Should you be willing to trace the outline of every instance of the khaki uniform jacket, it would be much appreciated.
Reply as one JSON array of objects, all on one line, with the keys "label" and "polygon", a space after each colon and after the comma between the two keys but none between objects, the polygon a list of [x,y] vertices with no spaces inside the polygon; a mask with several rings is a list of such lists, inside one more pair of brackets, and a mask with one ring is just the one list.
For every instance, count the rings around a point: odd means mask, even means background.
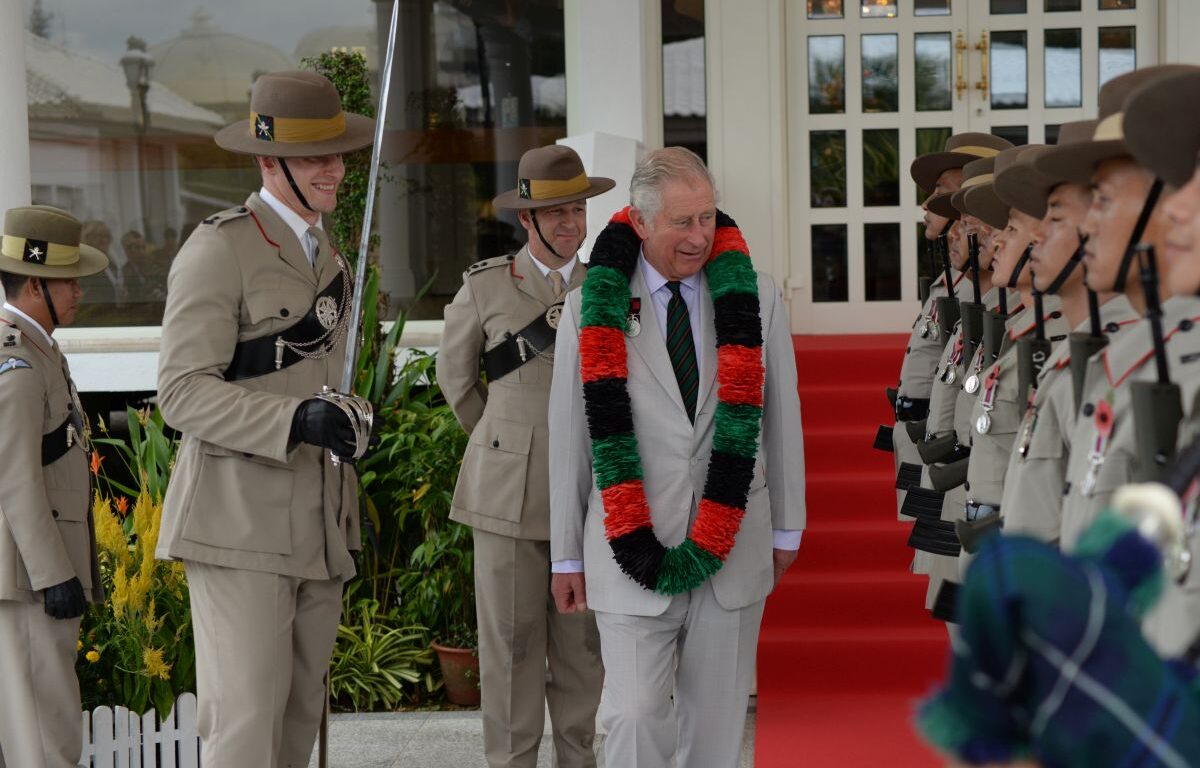
[{"label": "khaki uniform jacket", "polygon": [[[1054,348],[1041,373],[1032,406],[1024,415],[1006,471],[1001,507],[1005,520],[1005,533],[1028,535],[1050,543],[1057,542],[1061,526],[1062,501],[1067,462],[1071,453],[1070,439],[1077,416],[1073,381],[1069,367],[1071,359],[1069,344],[1060,344]],[[1111,340],[1115,340],[1140,318],[1123,295],[1117,295],[1100,307],[1101,322]],[[1087,332],[1090,328],[1090,321],[1085,320],[1074,331]]]},{"label": "khaki uniform jacket", "polygon": [[[1116,488],[1132,481],[1142,458],[1137,454],[1130,385],[1131,381],[1155,381],[1157,376],[1149,321],[1141,320],[1089,361],[1089,397],[1083,404],[1071,440],[1072,450],[1068,468],[1062,517],[1061,546],[1066,551],[1072,551],[1081,534],[1108,504]],[[1200,299],[1192,297],[1175,297],[1164,302],[1162,323],[1171,378],[1181,385],[1184,409],[1190,409],[1200,381],[1200,335]],[[1109,402],[1114,417],[1109,438],[1097,452],[1100,433],[1097,427],[1096,410],[1101,400]]]},{"label": "khaki uniform jacket", "polygon": [[[495,534],[542,541],[550,540],[549,501],[549,439],[548,408],[553,368],[553,347],[496,381],[484,382],[480,355],[522,329],[556,303],[552,287],[525,247],[515,254],[488,259],[472,265],[464,275],[464,284],[444,313],[445,326],[437,360],[437,374],[440,387],[461,425],[471,436],[463,460],[452,504],[450,519]],[[567,289],[581,285],[586,270],[577,262]]]},{"label": "khaki uniform jacket", "polygon": [[159,402],[165,420],[184,435],[165,500],[158,556],[309,579],[351,578],[355,573],[351,551],[360,547],[356,476],[350,465],[332,466],[323,448],[289,442],[292,417],[300,403],[326,387],[339,388],[345,351],[345,333],[334,339],[332,352],[321,359],[304,359],[279,371],[230,383],[223,378],[238,342],[275,333],[292,325],[309,311],[319,294],[340,272],[332,249],[321,248],[314,270],[294,232],[254,193],[245,205],[219,213],[199,225],[181,248],[170,270],[158,375]]},{"label": "khaki uniform jacket", "polygon": [[44,467],[41,462],[42,436],[57,430],[79,407],[66,360],[57,345],[48,345],[40,331],[24,318],[0,308],[0,394],[0,422],[3,426],[5,456],[0,465],[0,600],[34,602],[42,599],[38,592],[77,576],[90,602],[102,602],[103,591],[99,575],[92,518],[88,454],[78,442],[56,461]]},{"label": "khaki uniform jacket", "polygon": [[[930,398],[934,380],[933,374],[943,350],[935,316],[935,300],[946,295],[944,278],[940,275],[931,286],[930,293],[912,327],[897,387],[898,396],[920,399]],[[971,280],[966,279],[966,274],[952,269],[952,284],[957,292],[964,296],[972,290]]]}]

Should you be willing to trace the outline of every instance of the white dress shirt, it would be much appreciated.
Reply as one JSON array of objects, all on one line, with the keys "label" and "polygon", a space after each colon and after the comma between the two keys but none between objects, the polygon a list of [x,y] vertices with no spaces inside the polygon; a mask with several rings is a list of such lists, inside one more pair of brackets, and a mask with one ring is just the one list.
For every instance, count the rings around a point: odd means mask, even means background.
[{"label": "white dress shirt", "polygon": [[[564,286],[568,286],[576,264],[578,259],[572,258],[567,263],[552,271],[556,271],[561,275]],[[549,281],[549,275],[552,269],[540,261],[533,252],[532,249],[528,249],[531,259],[545,278]]]},{"label": "white dress shirt", "polygon": [[30,323],[42,336],[45,340],[48,346],[52,348],[56,346],[54,341],[44,327],[37,321],[21,310],[6,301],[3,305],[3,308],[15,314]]},{"label": "white dress shirt", "polygon": [[311,225],[297,213],[275,197],[270,191],[264,187],[259,190],[259,196],[294,232],[303,249],[310,264],[315,267],[317,244],[316,240],[308,231],[311,226],[323,230],[323,224],[320,217],[315,225]]}]

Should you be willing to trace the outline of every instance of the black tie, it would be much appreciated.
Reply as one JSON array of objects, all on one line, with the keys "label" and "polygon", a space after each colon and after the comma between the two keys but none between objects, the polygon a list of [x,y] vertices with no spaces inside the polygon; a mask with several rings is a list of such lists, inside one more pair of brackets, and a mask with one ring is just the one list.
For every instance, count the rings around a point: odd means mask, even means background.
[{"label": "black tie", "polygon": [[667,286],[672,295],[667,307],[667,335],[666,342],[669,355],[689,419],[694,423],[699,378],[694,339],[692,333],[687,305],[681,295],[681,283],[677,281],[668,281]]}]

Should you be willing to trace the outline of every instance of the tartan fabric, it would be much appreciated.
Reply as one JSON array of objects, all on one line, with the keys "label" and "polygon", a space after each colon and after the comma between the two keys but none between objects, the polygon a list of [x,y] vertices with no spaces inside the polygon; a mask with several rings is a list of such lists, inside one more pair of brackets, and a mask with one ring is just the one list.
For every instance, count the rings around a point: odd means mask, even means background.
[{"label": "tartan fabric", "polygon": [[1139,585],[1128,573],[1156,559],[1146,542],[1128,529],[1097,555],[1069,557],[1040,542],[1024,537],[992,536],[983,543],[959,593],[960,642],[956,642],[947,682],[922,705],[917,725],[929,742],[970,765],[1032,758],[1045,768],[1168,767],[1200,766],[1200,700],[1193,669],[1161,659],[1142,637],[1137,609]]},{"label": "tartan fabric", "polygon": [[672,295],[668,303],[667,320],[667,349],[686,410],[690,421],[694,422],[699,380],[695,343],[692,333],[688,308],[681,294],[681,283],[677,281],[670,281],[666,284]]}]

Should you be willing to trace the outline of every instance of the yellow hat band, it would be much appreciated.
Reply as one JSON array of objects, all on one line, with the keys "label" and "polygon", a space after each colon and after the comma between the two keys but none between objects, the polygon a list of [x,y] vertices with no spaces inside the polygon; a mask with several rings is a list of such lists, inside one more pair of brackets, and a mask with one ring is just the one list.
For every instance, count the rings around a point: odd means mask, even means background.
[{"label": "yellow hat band", "polygon": [[586,173],[581,173],[574,178],[567,180],[518,179],[518,195],[521,199],[532,200],[543,200],[559,198],[575,194],[587,190],[589,186],[589,181]]},{"label": "yellow hat band", "polygon": [[969,145],[946,150],[947,152],[956,153],[968,154],[983,158],[992,157],[999,154],[1000,150],[990,147]]},{"label": "yellow hat band", "polygon": [[991,183],[994,179],[994,174],[988,173],[972,177],[963,181],[960,190],[964,191],[973,187],[987,183]]},{"label": "yellow hat band", "polygon": [[0,242],[0,251],[5,257],[18,261],[49,266],[69,266],[79,262],[79,247],[9,235],[5,234]]},{"label": "yellow hat band", "polygon": [[1118,112],[1101,120],[1096,126],[1093,136],[1093,141],[1124,140],[1123,127],[1123,112]]},{"label": "yellow hat band", "polygon": [[329,140],[341,136],[346,130],[345,112],[339,112],[331,118],[290,118],[265,115],[250,111],[250,125],[251,135],[260,140],[278,143],[308,143]]}]

